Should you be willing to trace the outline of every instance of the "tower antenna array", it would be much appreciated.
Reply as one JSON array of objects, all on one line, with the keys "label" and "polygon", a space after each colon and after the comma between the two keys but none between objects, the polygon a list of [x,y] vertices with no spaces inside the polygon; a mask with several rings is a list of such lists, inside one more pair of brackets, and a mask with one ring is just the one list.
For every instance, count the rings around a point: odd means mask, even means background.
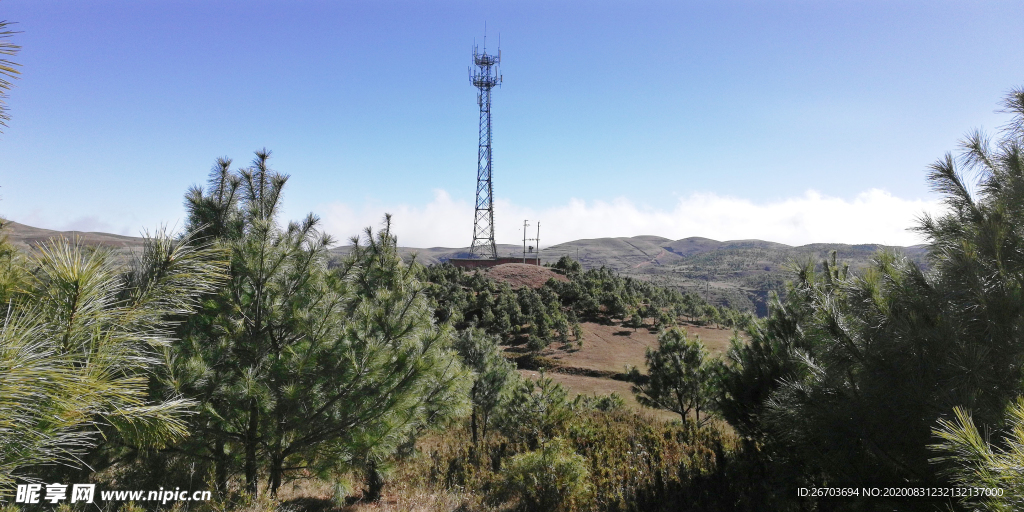
[{"label": "tower antenna array", "polygon": [[494,232],[492,165],[492,154],[491,91],[494,87],[501,84],[502,78],[498,68],[500,61],[500,45],[497,55],[486,54],[486,42],[482,51],[474,44],[473,57],[475,68],[471,67],[469,73],[471,83],[478,89],[479,121],[478,163],[473,239],[470,250],[471,255],[495,259],[497,255]]}]

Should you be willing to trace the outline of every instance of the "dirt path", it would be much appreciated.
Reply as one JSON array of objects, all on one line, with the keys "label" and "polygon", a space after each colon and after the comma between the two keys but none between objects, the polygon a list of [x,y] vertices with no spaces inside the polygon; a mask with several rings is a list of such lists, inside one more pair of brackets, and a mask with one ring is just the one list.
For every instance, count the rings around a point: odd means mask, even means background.
[{"label": "dirt path", "polygon": [[[658,264],[658,260],[663,256],[671,253],[663,248],[656,256],[652,258],[648,261],[642,262],[635,265],[631,268],[635,269],[639,268],[653,264]],[[642,253],[646,256],[650,256],[646,253]]]}]

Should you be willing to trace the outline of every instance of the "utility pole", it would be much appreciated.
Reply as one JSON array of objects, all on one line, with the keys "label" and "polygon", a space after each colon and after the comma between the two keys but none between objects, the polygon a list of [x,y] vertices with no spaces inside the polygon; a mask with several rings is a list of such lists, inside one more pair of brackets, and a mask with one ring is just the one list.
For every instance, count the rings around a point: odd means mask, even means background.
[{"label": "utility pole", "polygon": [[[540,265],[540,250],[539,239],[540,221],[537,221],[537,233],[536,238],[531,239],[527,238],[527,228],[530,226],[528,220],[524,220],[523,235],[523,263],[527,263],[527,241],[535,241],[537,250],[536,260],[538,265]],[[530,246],[531,252],[534,246]]]},{"label": "utility pole", "polygon": [[529,227],[528,220],[524,220],[523,235],[523,264],[526,264],[526,252],[527,232],[527,228]]},{"label": "utility pole", "polygon": [[540,230],[540,222],[538,219],[537,224],[537,234],[535,240],[537,252],[536,255],[537,266],[541,265],[540,257],[540,253],[541,249],[539,240],[540,240],[539,236]]}]

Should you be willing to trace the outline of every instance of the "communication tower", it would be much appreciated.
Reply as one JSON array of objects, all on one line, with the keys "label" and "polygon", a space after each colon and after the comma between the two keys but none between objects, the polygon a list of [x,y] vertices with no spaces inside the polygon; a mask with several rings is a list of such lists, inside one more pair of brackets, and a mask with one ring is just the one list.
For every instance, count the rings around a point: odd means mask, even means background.
[{"label": "communication tower", "polygon": [[486,35],[482,52],[475,44],[473,51],[473,60],[475,68],[470,67],[469,73],[470,81],[478,90],[479,120],[478,160],[476,198],[473,238],[470,250],[471,255],[497,259],[497,253],[494,235],[492,164],[491,90],[496,86],[501,84],[502,78],[498,66],[500,62],[500,43],[497,55],[486,53]]}]

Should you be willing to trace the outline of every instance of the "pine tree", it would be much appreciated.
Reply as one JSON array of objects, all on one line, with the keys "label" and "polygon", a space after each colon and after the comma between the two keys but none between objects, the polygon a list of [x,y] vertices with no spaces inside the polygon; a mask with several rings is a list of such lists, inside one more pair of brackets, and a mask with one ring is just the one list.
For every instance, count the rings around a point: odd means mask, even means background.
[{"label": "pine tree", "polygon": [[699,339],[690,339],[684,330],[673,328],[659,336],[659,345],[657,350],[646,349],[646,358],[648,369],[648,377],[645,383],[634,370],[633,375],[634,385],[632,389],[639,403],[648,407],[664,409],[680,414],[682,421],[686,423],[689,412],[694,412],[696,423],[701,425],[709,419],[707,415],[701,420],[701,411],[706,409],[711,400],[711,367],[708,360],[708,353]]},{"label": "pine tree", "polygon": [[506,388],[515,381],[515,365],[502,357],[497,338],[475,329],[471,329],[462,332],[458,335],[455,346],[465,366],[473,371],[473,384],[470,390],[471,414],[471,429],[473,444],[477,446],[479,439],[486,439],[487,429],[492,415],[500,404]]},{"label": "pine tree", "polygon": [[160,353],[172,343],[171,332],[175,319],[192,311],[200,294],[212,290],[224,273],[210,249],[195,248],[189,235],[173,240],[161,234],[145,240],[143,251],[134,255],[127,268],[112,261],[107,251],[63,239],[52,240],[24,262],[5,241],[0,241],[0,257],[5,265],[0,286],[7,301],[0,317],[0,492],[7,492],[15,477],[34,479],[33,471],[45,466],[80,467],[83,456],[105,438],[140,447],[161,448],[188,435],[185,418],[194,403],[176,394],[154,402],[148,394],[148,377],[160,364]]},{"label": "pine tree", "polygon": [[723,375],[722,412],[740,432],[762,440],[772,459],[790,461],[804,472],[831,484],[882,485],[898,482],[924,486],[949,484],[944,476],[952,460],[931,463],[935,425],[948,425],[954,410],[969,411],[975,423],[999,428],[1005,409],[1023,390],[1024,348],[1019,341],[1024,319],[1024,259],[1024,157],[1024,90],[1016,90],[1006,99],[1005,108],[1015,116],[996,144],[978,131],[966,137],[961,155],[947,154],[930,168],[929,179],[934,189],[943,195],[948,208],[940,217],[925,216],[917,229],[928,239],[929,269],[925,270],[898,252],[881,252],[861,275],[852,275],[832,256],[817,267],[809,264],[799,267],[786,301],[774,307],[770,320],[760,323],[748,348],[734,347]]},{"label": "pine tree", "polygon": [[[10,119],[7,106],[5,101],[6,93],[13,85],[8,79],[16,79],[21,74],[16,68],[20,65],[5,58],[0,58],[0,127],[6,127],[6,121]],[[15,55],[20,51],[21,47],[8,41],[16,32],[9,28],[12,23],[5,20],[0,22],[0,55],[11,56]]]},{"label": "pine tree", "polygon": [[183,342],[174,355],[173,386],[202,402],[202,411],[193,422],[198,441],[186,449],[196,456],[213,462],[219,486],[241,466],[249,493],[258,494],[260,474],[268,474],[267,489],[273,494],[297,468],[328,474],[363,466],[376,483],[378,466],[411,437],[461,411],[465,401],[466,373],[451,348],[452,334],[446,325],[436,325],[416,265],[405,265],[399,256],[388,216],[382,230],[354,238],[352,252],[334,270],[327,267],[331,238],[318,230],[319,219],[312,215],[282,228],[277,222],[281,193],[288,177],[268,168],[269,151],[258,152],[251,167],[231,173],[229,160],[221,159],[213,170],[207,191],[195,187],[186,195],[190,226],[204,231],[216,245],[229,253],[231,262],[229,284],[208,298],[201,313],[188,320]]}]

